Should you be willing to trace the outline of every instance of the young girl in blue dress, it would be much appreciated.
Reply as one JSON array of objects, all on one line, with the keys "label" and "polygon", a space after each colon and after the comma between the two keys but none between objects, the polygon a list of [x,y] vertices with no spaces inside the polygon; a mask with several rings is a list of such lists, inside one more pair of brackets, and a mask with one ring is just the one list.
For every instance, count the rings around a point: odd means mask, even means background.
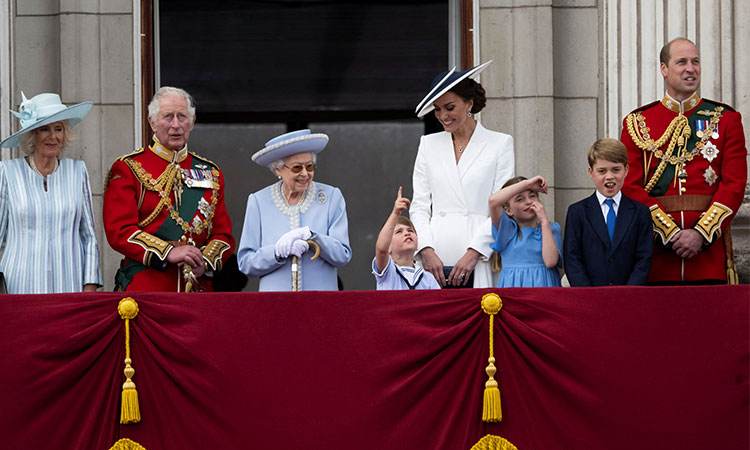
[{"label": "young girl in blue dress", "polygon": [[547,181],[539,175],[530,179],[519,177],[508,180],[501,189],[490,196],[489,202],[494,242],[491,247],[502,255],[502,269],[499,276],[498,287],[561,287],[558,267],[562,267],[561,244],[561,228],[557,222],[550,223],[545,210],[539,199],[539,193],[547,193]]}]

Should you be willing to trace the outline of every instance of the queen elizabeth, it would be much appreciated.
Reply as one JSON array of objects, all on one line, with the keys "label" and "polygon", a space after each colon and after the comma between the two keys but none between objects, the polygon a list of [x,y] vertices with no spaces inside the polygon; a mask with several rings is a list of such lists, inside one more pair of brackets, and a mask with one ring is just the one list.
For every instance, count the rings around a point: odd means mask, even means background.
[{"label": "queen elizabeth", "polygon": [[[350,261],[351,257],[345,200],[339,188],[313,181],[318,153],[324,149],[328,142],[328,136],[321,133],[312,133],[307,129],[284,134],[268,141],[265,147],[251,157],[254,162],[267,168],[278,177],[278,182],[249,195],[238,254],[238,264],[241,271],[249,276],[260,277],[259,291],[289,291],[293,289],[293,275],[299,290],[338,290],[337,269]],[[315,257],[314,247],[319,247],[319,255]],[[298,258],[298,264],[292,264]]]}]

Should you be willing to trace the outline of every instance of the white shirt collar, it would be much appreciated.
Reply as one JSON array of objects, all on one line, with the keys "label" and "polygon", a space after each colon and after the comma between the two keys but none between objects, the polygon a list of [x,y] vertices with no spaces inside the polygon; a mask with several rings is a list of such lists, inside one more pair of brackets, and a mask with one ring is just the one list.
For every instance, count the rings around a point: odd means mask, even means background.
[{"label": "white shirt collar", "polygon": [[[620,191],[619,191],[611,198],[613,199],[616,206],[619,206],[622,195],[621,189]],[[600,206],[604,205],[605,200],[608,198],[603,195],[597,190],[596,193],[597,198],[600,205]]]}]

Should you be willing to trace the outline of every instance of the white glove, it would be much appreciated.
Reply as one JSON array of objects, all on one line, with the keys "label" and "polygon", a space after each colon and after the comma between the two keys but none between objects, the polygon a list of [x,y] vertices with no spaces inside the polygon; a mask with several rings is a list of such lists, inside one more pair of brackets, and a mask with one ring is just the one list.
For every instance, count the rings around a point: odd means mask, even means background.
[{"label": "white glove", "polygon": [[275,244],[275,255],[277,259],[282,259],[287,258],[290,254],[292,249],[292,245],[295,241],[308,239],[312,236],[312,232],[310,231],[309,227],[305,226],[291,230],[280,237]]},{"label": "white glove", "polygon": [[295,256],[299,258],[309,249],[309,245],[307,241],[300,239],[301,240],[294,241],[291,248],[290,254]]}]

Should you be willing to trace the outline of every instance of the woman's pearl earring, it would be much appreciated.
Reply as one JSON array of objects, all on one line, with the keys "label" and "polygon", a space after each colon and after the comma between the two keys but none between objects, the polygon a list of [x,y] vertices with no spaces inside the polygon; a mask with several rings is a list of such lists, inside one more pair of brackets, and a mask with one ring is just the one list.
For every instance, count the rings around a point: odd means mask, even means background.
[{"label": "woman's pearl earring", "polygon": [[470,110],[467,112],[467,117],[470,118],[472,117],[472,114]]}]

